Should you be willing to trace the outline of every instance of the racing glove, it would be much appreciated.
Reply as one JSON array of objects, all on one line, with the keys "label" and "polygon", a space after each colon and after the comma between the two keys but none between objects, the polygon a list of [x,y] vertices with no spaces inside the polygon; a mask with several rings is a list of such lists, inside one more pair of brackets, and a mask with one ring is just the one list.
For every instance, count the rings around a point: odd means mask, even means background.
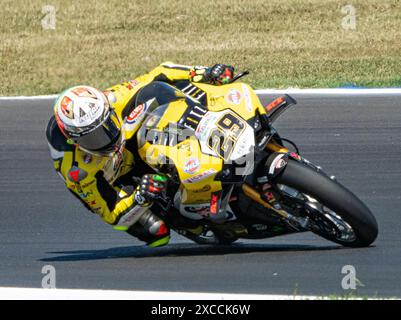
[{"label": "racing glove", "polygon": [[195,82],[210,83],[208,84],[220,85],[229,83],[233,79],[234,71],[234,67],[222,64],[216,64],[210,68],[200,67],[195,67],[190,71],[189,75],[191,81]]},{"label": "racing glove", "polygon": [[141,206],[149,206],[152,202],[152,201],[165,194],[167,188],[167,184],[168,180],[166,176],[158,174],[148,174],[143,176],[136,190],[135,197],[136,202]]}]

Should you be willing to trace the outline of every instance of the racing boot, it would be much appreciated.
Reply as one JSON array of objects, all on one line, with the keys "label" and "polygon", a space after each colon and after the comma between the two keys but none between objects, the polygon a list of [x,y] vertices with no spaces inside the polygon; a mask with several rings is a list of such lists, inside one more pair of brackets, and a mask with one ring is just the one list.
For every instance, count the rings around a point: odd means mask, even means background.
[{"label": "racing boot", "polygon": [[188,229],[190,228],[182,229],[176,229],[175,231],[179,234],[193,241],[198,244],[215,245],[220,243],[219,239],[217,237],[213,231],[201,225],[196,228]]},{"label": "racing boot", "polygon": [[126,231],[133,236],[144,242],[150,247],[158,247],[163,246],[168,244],[170,239],[170,230],[164,221],[150,211],[148,211],[132,226]]}]

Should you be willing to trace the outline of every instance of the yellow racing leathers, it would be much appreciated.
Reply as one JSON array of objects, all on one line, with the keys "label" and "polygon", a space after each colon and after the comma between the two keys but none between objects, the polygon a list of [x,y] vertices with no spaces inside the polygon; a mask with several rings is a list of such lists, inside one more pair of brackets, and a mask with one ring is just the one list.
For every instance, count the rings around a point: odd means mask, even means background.
[{"label": "yellow racing leathers", "polygon": [[122,125],[123,142],[121,148],[111,156],[101,156],[85,152],[66,138],[59,129],[54,116],[49,121],[46,134],[55,169],[64,181],[70,192],[82,202],[87,209],[97,214],[107,223],[113,225],[115,229],[126,231],[152,246],[157,246],[167,244],[169,240],[169,230],[161,219],[151,213],[149,205],[138,198],[138,194],[135,190],[135,184],[132,177],[140,177],[153,171],[147,164],[142,161],[137,153],[136,133],[140,126],[140,122],[135,123],[135,119],[141,111],[135,108],[136,94],[140,89],[153,81],[164,81],[174,85],[178,83],[181,89],[201,100],[203,92],[199,92],[191,89],[191,81],[202,81],[205,68],[184,66],[166,62],[157,67],[148,73],[133,80],[116,85],[106,90],[105,93]]}]

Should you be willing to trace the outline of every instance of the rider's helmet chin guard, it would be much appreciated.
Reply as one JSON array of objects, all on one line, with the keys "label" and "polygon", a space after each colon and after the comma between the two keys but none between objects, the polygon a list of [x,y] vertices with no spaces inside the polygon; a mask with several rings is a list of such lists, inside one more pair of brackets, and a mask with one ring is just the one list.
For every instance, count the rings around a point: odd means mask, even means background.
[{"label": "rider's helmet chin guard", "polygon": [[94,88],[87,86],[77,86],[64,91],[59,97],[54,107],[55,117],[58,125],[64,136],[86,152],[97,155],[106,156],[113,154],[120,149],[123,139],[122,135],[121,124],[110,103],[104,93]]}]

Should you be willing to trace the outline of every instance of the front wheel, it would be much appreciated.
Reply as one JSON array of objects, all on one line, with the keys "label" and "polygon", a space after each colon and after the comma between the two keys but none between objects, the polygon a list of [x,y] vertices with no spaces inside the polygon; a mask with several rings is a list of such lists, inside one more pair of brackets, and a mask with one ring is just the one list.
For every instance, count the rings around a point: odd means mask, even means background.
[{"label": "front wheel", "polygon": [[[303,200],[309,209],[308,215],[311,219],[312,231],[317,234],[329,240],[348,247],[365,247],[370,245],[377,238],[378,232],[378,226],[375,218],[367,206],[350,191],[337,182],[332,180],[302,163],[291,159],[288,163],[285,169],[277,178],[276,184],[284,190],[296,190]],[[301,200],[298,195],[297,201]]]}]

